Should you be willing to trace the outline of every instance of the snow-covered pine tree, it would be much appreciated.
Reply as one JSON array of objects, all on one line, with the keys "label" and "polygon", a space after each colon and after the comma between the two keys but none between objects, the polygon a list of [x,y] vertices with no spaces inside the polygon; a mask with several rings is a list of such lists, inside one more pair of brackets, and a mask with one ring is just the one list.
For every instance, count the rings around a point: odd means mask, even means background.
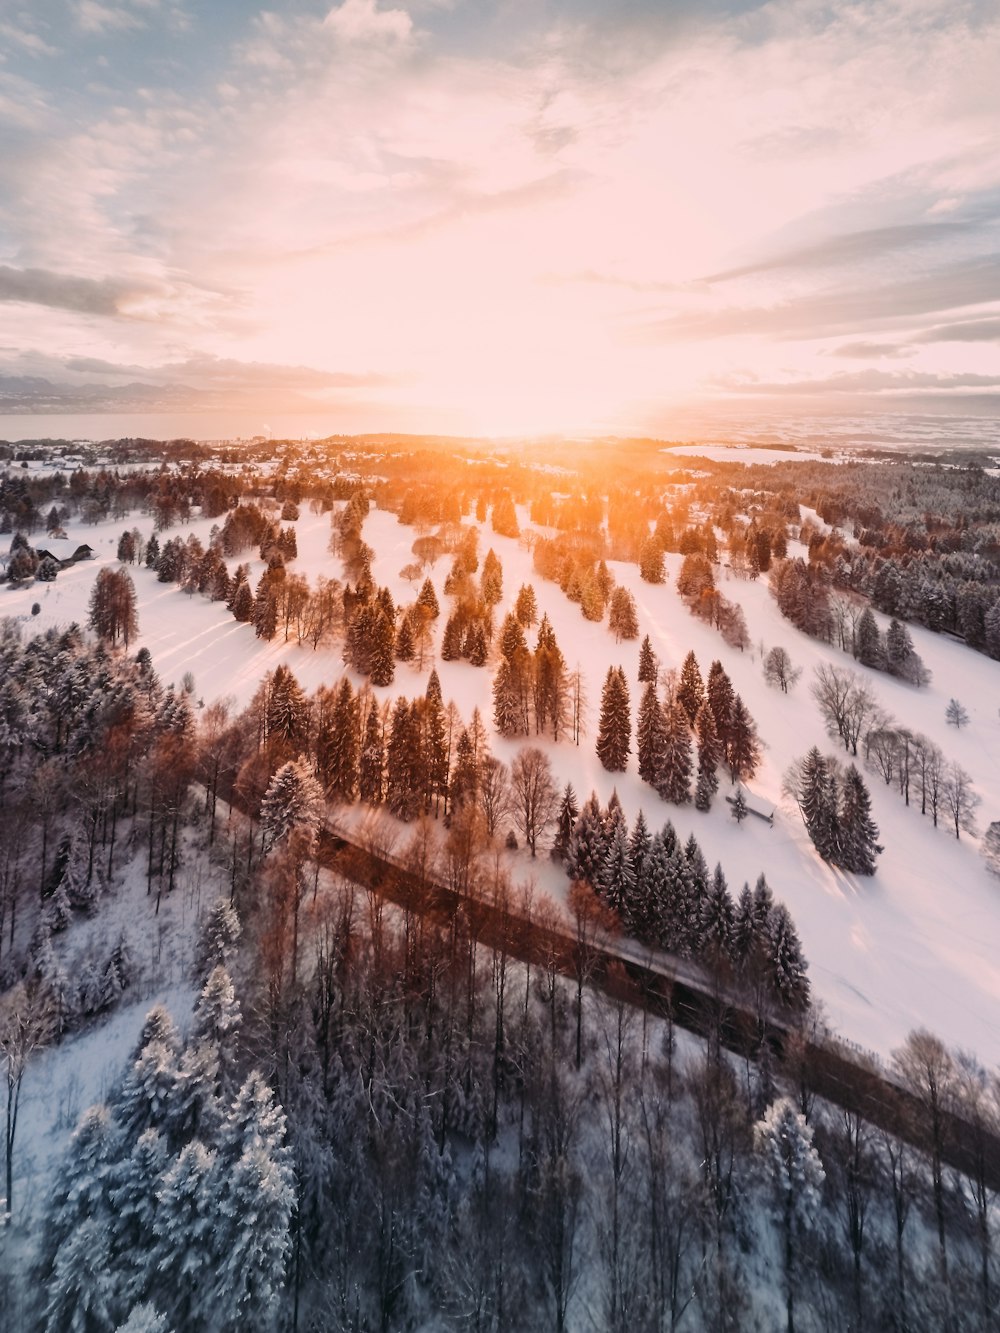
[{"label": "snow-covered pine tree", "polygon": [[117,1327],[114,1333],[172,1333],[167,1320],[150,1302],[140,1302],[131,1309],[126,1320]]},{"label": "snow-covered pine tree", "polygon": [[242,927],[237,913],[226,898],[219,897],[205,915],[199,931],[195,954],[194,975],[197,980],[203,983],[215,967],[227,967],[242,932]]},{"label": "snow-covered pine tree", "polygon": [[790,1332],[794,1327],[794,1300],[797,1284],[797,1261],[801,1239],[818,1221],[821,1205],[820,1189],[825,1175],[819,1156],[812,1144],[812,1130],[787,1099],[781,1098],[773,1103],[754,1128],[754,1141],[771,1194],[775,1219],[781,1231],[785,1273],[787,1325]]},{"label": "snow-covered pine tree", "polygon": [[664,739],[661,765],[656,776],[655,787],[661,797],[676,804],[686,804],[691,798],[692,741],[690,728],[686,712],[677,701],[667,701],[664,710]]},{"label": "snow-covered pine tree", "polygon": [[705,701],[705,689],[696,656],[693,650],[688,652],[683,662],[676,692],[676,698],[683,708],[689,720],[689,725],[694,726],[700,708]]},{"label": "snow-covered pine tree", "polygon": [[651,842],[651,837],[643,811],[640,809],[633,825],[630,837],[630,852],[633,868],[636,875],[640,874]]},{"label": "snow-covered pine tree", "polygon": [[415,818],[420,811],[424,784],[422,778],[423,760],[420,741],[420,720],[416,701],[411,705],[404,696],[399,696],[393,707],[386,758],[386,780],[385,801],[391,812],[404,821]]},{"label": "snow-covered pine tree", "polygon": [[771,950],[770,955],[771,974],[775,993],[780,1002],[789,1008],[801,1012],[808,1007],[810,991],[805,962],[798,934],[787,908],[780,902],[773,907],[770,919]]},{"label": "snow-covered pine tree", "polygon": [[734,912],[731,946],[731,953],[734,965],[739,975],[744,975],[752,959],[755,937],[755,923],[753,899],[749,884],[745,882],[737,900]]},{"label": "snow-covered pine tree", "polygon": [[887,629],[885,637],[885,668],[888,673],[916,685],[925,685],[930,679],[930,673],[915,650],[912,639],[906,626],[894,617]]},{"label": "snow-covered pine tree", "polygon": [[695,721],[698,748],[697,779],[695,797],[695,807],[704,812],[710,808],[712,799],[718,790],[717,768],[722,758],[722,749],[716,729],[714,714],[707,699],[699,709]]},{"label": "snow-covered pine tree", "polygon": [[464,634],[462,618],[458,612],[453,611],[447,620],[442,638],[441,656],[443,661],[456,661],[462,656],[463,632]]},{"label": "snow-covered pine tree", "polygon": [[571,783],[567,783],[564,789],[556,819],[556,831],[552,852],[560,859],[565,859],[570,845],[579,812],[575,791]]},{"label": "snow-covered pine tree", "polygon": [[640,777],[653,786],[663,766],[666,743],[666,725],[662,708],[656,694],[655,686],[650,682],[644,691],[639,710],[636,733],[638,768]]},{"label": "snow-covered pine tree", "polygon": [[372,806],[380,804],[384,796],[385,753],[382,732],[382,719],[378,706],[373,702],[369,708],[365,726],[361,752],[359,760],[359,796],[361,801]]},{"label": "snow-covered pine tree", "polygon": [[622,771],[626,769],[631,746],[631,724],[629,695],[624,670],[620,667],[609,667],[603,690],[596,750],[603,766],[610,771]]},{"label": "snow-covered pine tree", "polygon": [[425,608],[431,619],[437,619],[440,613],[440,608],[433,584],[429,578],[425,578],[417,598],[417,604]]},{"label": "snow-covered pine tree", "polygon": [[533,585],[527,584],[520,587],[515,604],[514,613],[520,624],[525,628],[532,626],[537,621],[537,600]]},{"label": "snow-covered pine tree", "polygon": [[833,861],[838,860],[840,836],[836,778],[829,761],[820,754],[818,748],[813,747],[803,760],[799,785],[796,795],[807,830],[822,859]]},{"label": "snow-covered pine tree", "polygon": [[599,885],[607,852],[606,821],[596,794],[592,792],[584,804],[576,821],[566,854],[566,871],[571,881],[582,880],[595,888]]},{"label": "snow-covered pine tree", "polygon": [[267,1327],[284,1283],[295,1192],[289,1151],[285,1144],[285,1117],[262,1076],[254,1070],[243,1085],[219,1134],[219,1152],[214,1176],[215,1205],[211,1247],[213,1262],[204,1284],[213,1314],[212,1327],[223,1333],[241,1333],[243,1329]]},{"label": "snow-covered pine tree", "polygon": [[382,613],[374,616],[372,622],[368,664],[370,678],[373,685],[384,686],[392,684],[394,677],[395,623],[393,617],[383,609]]},{"label": "snow-covered pine tree", "polygon": [[855,635],[855,654],[862,664],[877,669],[881,668],[884,658],[881,634],[875,617],[870,607],[866,606],[858,620]]},{"label": "snow-covered pine tree", "polygon": [[732,725],[732,711],[735,697],[731,682],[721,663],[716,659],[711,665],[706,685],[706,697],[713,714],[716,732],[723,754],[727,754]]},{"label": "snow-covered pine tree", "polygon": [[360,704],[349,677],[345,676],[338,685],[331,715],[329,733],[325,740],[322,756],[321,773],[330,800],[349,802],[354,800],[358,791],[358,772],[361,742],[360,729]]},{"label": "snow-covered pine tree", "polygon": [[732,960],[734,925],[734,907],[721,866],[717,864],[706,894],[701,903],[698,926],[698,955],[713,970],[718,971],[729,966]]},{"label": "snow-covered pine tree", "polygon": [[737,694],[734,698],[732,706],[728,741],[726,747],[726,759],[733,782],[750,780],[755,774],[760,762],[760,745],[755,724],[741,697]]},{"label": "snow-covered pine tree", "polygon": [[626,914],[626,905],[631,902],[634,893],[635,877],[628,837],[627,823],[622,819],[614,823],[601,877],[600,890],[607,905],[616,915],[620,921],[624,921]]},{"label": "snow-covered pine tree", "polygon": [[851,764],[843,776],[840,799],[837,862],[846,870],[865,875],[875,874],[876,856],[884,849],[878,844],[879,829],[871,815],[871,797],[863,778],[855,765]]},{"label": "snow-covered pine tree", "polygon": [[229,1311],[219,1303],[216,1278],[220,1174],[216,1169],[215,1155],[197,1138],[184,1146],[170,1167],[162,1174],[157,1191],[158,1205],[153,1216],[153,1238],[149,1256],[149,1270],[153,1276],[148,1294],[164,1312],[175,1328],[223,1327],[221,1321]]},{"label": "snow-covered pine tree", "polygon": [[289,837],[293,831],[305,836],[309,847],[314,842],[322,820],[324,804],[322,789],[313,775],[311,761],[303,754],[298,760],[288,762],[276,771],[269,784],[261,804],[260,821],[265,847],[270,848]]},{"label": "snow-covered pine tree", "polygon": [[112,1211],[109,1227],[110,1265],[115,1269],[116,1291],[124,1308],[141,1299],[151,1283],[149,1262],[153,1239],[153,1221],[157,1207],[157,1185],[168,1164],[168,1150],[162,1135],[156,1129],[148,1129],[139,1136],[130,1154],[122,1159],[115,1168],[110,1196]]},{"label": "snow-covered pine tree", "polygon": [[523,734],[520,694],[513,668],[507,656],[502,656],[494,679],[493,692],[493,715],[494,725],[498,734],[503,737],[510,738]]},{"label": "snow-covered pine tree", "polygon": [[656,685],[658,674],[658,662],[647,634],[643,639],[640,649],[638,671],[638,682]]},{"label": "snow-covered pine tree", "polygon": [[731,812],[732,816],[736,821],[739,826],[743,821],[748,815],[748,809],[745,797],[742,788],[738,787],[735,795],[732,801]]}]

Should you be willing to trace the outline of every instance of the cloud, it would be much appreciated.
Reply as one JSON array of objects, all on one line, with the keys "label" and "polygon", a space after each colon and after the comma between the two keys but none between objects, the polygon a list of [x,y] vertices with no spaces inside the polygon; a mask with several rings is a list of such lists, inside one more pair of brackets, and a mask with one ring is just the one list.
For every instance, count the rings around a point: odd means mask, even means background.
[{"label": "cloud", "polygon": [[821,378],[806,378],[783,381],[766,381],[745,375],[717,376],[712,386],[732,393],[778,397],[874,394],[887,396],[899,393],[946,393],[961,398],[961,390],[1000,390],[1000,375],[988,375],[973,373],[943,374],[916,371],[892,372],[869,369]]},{"label": "cloud", "polygon": [[323,21],[324,27],[331,31],[342,44],[358,45],[406,42],[413,30],[413,22],[405,9],[380,10],[375,0],[345,0],[341,5],[330,10]]},{"label": "cloud", "polygon": [[97,280],[32,268],[20,269],[0,265],[0,301],[21,302],[81,313],[109,316],[121,315],[127,301],[148,293],[149,289],[139,287],[114,279]]},{"label": "cloud", "polygon": [[878,343],[862,340],[843,344],[831,350],[830,355],[852,359],[869,359],[896,358],[912,354],[911,350],[906,345]]},{"label": "cloud", "polygon": [[0,373],[0,413],[87,412],[130,411],[140,412],[233,410],[269,407],[285,411],[315,410],[351,399],[357,391],[383,388],[400,380],[382,373],[330,372],[309,367],[253,362],[196,354],[183,360],[147,367],[88,357],[70,357],[60,362],[52,357],[14,357],[12,367],[20,360],[45,373]]},{"label": "cloud", "polygon": [[42,56],[52,56],[56,54],[56,49],[43,40],[36,32],[9,22],[0,22],[0,37],[19,46],[30,55],[35,57]]},{"label": "cloud", "polygon": [[1000,317],[979,320],[957,322],[933,327],[914,337],[911,341],[916,343],[965,342],[971,343],[984,342],[1000,342]]},{"label": "cloud", "polygon": [[833,236],[813,244],[787,250],[756,262],[710,274],[703,280],[710,284],[724,283],[748,276],[790,269],[819,269],[863,263],[887,254],[953,239],[973,229],[977,224],[971,221],[905,224],[869,229]]},{"label": "cloud", "polygon": [[943,267],[929,273],[880,284],[842,286],[758,306],[732,306],[710,311],[689,311],[640,325],[632,336],[639,342],[667,342],[695,338],[715,338],[748,334],[780,339],[811,339],[841,335],[881,324],[897,325],[914,317],[990,303],[1000,299],[1000,255],[991,255]]},{"label": "cloud", "polygon": [[96,0],[78,0],[75,9],[76,25],[84,32],[91,34],[99,34],[107,32],[135,30],[143,26],[142,21],[133,13],[121,6],[112,7],[100,3]]}]

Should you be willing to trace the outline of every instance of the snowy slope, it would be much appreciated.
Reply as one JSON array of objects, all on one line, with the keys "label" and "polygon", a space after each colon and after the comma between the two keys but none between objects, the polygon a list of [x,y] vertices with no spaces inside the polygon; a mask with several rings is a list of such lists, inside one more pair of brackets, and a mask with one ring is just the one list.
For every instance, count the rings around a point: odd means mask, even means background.
[{"label": "snowy slope", "polygon": [[[722,579],[725,595],[743,605],[754,647],[745,653],[727,648],[717,632],[691,617],[672,588],[681,557],[667,556],[668,583],[645,585],[634,566],[611,563],[614,578],[635,592],[641,635],[648,632],[664,668],[677,667],[692,647],[705,676],[714,657],[722,661],[755,719],[766,748],[763,766],[748,792],[752,806],[776,814],[773,827],[750,818],[737,828],[720,793],[710,813],[667,805],[638,778],[634,753],[627,774],[605,773],[592,749],[602,683],[609,665],[623,665],[630,684],[634,717],[642,693],[636,680],[639,642],[616,644],[606,625],[589,623],[556,586],[535,576],[526,543],[481,532],[480,559],[491,545],[503,563],[504,593],[497,623],[524,582],[532,582],[571,669],[579,664],[586,676],[591,726],[580,747],[543,741],[560,783],[572,781],[581,800],[594,788],[605,802],[616,788],[630,820],[642,807],[652,828],[671,818],[682,837],[694,831],[710,863],[720,860],[733,893],[763,870],[776,895],[792,910],[810,964],[814,993],[835,1028],[864,1046],[886,1055],[916,1026],[924,1025],[990,1063],[1000,1062],[1000,967],[995,958],[1000,909],[1000,883],[986,872],[974,840],[934,828],[872,773],[868,779],[885,849],[874,878],[855,877],[828,866],[815,854],[796,810],[781,806],[781,773],[813,744],[837,754],[837,744],[827,738],[808,686],[815,665],[827,660],[866,673],[847,656],[805,637],[782,619],[763,582]],[[335,680],[343,671],[339,646],[318,649],[256,639],[251,628],[235,623],[224,607],[157,581],[152,571],[131,568],[139,603],[140,637],[166,683],[191,670],[203,701],[230,695],[239,707],[249,701],[263,673],[286,661],[306,689]],[[1000,815],[1000,734],[996,663],[914,626],[913,642],[935,678],[923,691],[871,672],[874,691],[899,721],[925,733],[969,771],[983,800],[979,827]],[[0,613],[26,616],[36,599],[42,608],[32,627],[86,619],[87,597],[100,562],[112,562],[120,530],[135,525],[148,535],[149,520],[135,515],[127,520],[71,529],[69,538],[89,541],[99,559],[63,572],[55,584],[0,590]],[[375,550],[374,577],[391,588],[398,605],[414,600],[420,586],[401,579],[416,531],[375,510],[365,523],[364,538]],[[476,704],[490,725],[492,672],[462,663],[436,663],[445,699],[455,701],[466,720]],[[330,518],[305,512],[297,522],[298,573],[340,575],[338,563],[327,552]],[[804,675],[788,696],[764,683],[760,652],[781,643]],[[521,856],[522,871],[555,893],[564,890],[565,878],[547,861]],[[394,685],[376,692],[383,697],[422,692],[428,672],[399,664]],[[945,724],[944,709],[951,695],[965,703],[972,723],[959,733]],[[431,573],[443,610],[437,625],[438,643],[448,608],[441,588],[450,562],[444,556]],[[207,539],[211,521],[197,520],[177,531]],[[495,752],[509,762],[519,743],[496,740]]]}]

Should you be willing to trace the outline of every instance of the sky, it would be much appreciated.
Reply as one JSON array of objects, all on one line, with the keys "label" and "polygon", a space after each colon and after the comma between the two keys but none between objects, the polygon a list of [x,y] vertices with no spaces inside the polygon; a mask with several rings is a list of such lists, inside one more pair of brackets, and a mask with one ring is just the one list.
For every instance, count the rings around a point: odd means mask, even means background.
[{"label": "sky", "polygon": [[0,415],[186,412],[207,421],[321,417],[329,430],[509,434],[569,431],[666,434],[686,410],[1000,414],[1000,5],[959,0],[774,0],[766,4],[694,0],[298,0],[265,8],[250,0],[0,0]]}]

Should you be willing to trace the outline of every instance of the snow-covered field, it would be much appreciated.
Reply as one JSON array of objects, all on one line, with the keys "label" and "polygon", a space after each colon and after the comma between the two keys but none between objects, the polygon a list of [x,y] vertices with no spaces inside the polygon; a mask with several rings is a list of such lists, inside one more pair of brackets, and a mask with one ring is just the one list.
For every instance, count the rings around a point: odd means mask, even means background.
[{"label": "snow-covered field", "polygon": [[[556,586],[535,576],[527,544],[482,530],[480,553],[492,546],[503,563],[505,613],[522,583],[531,581],[571,669],[579,664],[586,678],[591,727],[579,747],[542,741],[561,784],[571,780],[581,800],[594,788],[605,803],[615,788],[630,819],[642,808],[652,828],[671,818],[682,837],[694,831],[710,863],[720,861],[734,893],[763,869],[777,897],[787,902],[803,940],[816,1000],[841,1034],[880,1054],[888,1055],[914,1027],[925,1026],[991,1064],[1000,1063],[1000,967],[996,946],[1000,924],[1000,883],[985,870],[975,839],[956,840],[943,823],[937,830],[872,773],[868,780],[885,850],[871,879],[842,873],[818,859],[796,810],[781,803],[783,769],[814,744],[835,754],[808,688],[814,666],[828,660],[868,675],[881,703],[903,723],[927,735],[971,773],[982,800],[979,827],[1000,816],[1000,729],[997,664],[956,643],[912,626],[914,644],[934,678],[922,691],[860,667],[843,654],[803,636],[780,617],[765,582],[724,581],[725,596],[742,604],[754,647],[741,654],[686,611],[672,586],[681,557],[668,555],[668,583],[645,585],[634,566],[611,563],[613,576],[634,592],[640,616],[640,641],[616,644],[606,625],[587,622]],[[632,691],[633,720],[639,702],[638,649],[647,632],[664,668],[678,667],[692,647],[705,675],[713,658],[720,658],[757,722],[766,749],[764,763],[747,793],[754,808],[776,812],[773,827],[752,818],[737,827],[720,793],[710,813],[668,805],[638,778],[634,753],[627,774],[606,773],[593,750],[601,687],[609,665],[623,665]],[[339,646],[318,649],[258,639],[219,604],[159,582],[151,571],[133,567],[141,633],[131,650],[146,645],[164,682],[194,673],[196,700],[231,696],[238,707],[249,702],[264,672],[285,661],[308,691],[343,673]],[[55,583],[0,589],[0,614],[25,617],[31,629],[86,619],[89,591],[101,563],[114,563],[118,536],[128,526],[149,535],[150,519],[135,514],[128,519],[69,529],[70,540],[89,541],[97,558],[62,572]],[[373,511],[365,524],[364,539],[375,549],[374,577],[391,588],[398,605],[413,600],[419,587],[400,578],[416,533],[388,513]],[[445,700],[454,700],[466,720],[476,704],[490,725],[492,672],[460,662],[437,662]],[[330,518],[305,511],[297,522],[298,574],[340,576],[339,562],[327,553]],[[804,676],[787,696],[765,684],[761,668],[762,649],[783,644]],[[556,895],[565,889],[565,876],[547,861],[518,854],[522,872]],[[423,673],[399,664],[394,685],[378,692],[384,697],[422,692],[430,666]],[[964,703],[972,720],[959,732],[945,724],[945,706],[952,696]],[[449,562],[445,556],[430,573],[442,605],[438,637],[447,613],[442,586]],[[212,521],[197,520],[175,530],[207,540]],[[519,743],[495,740],[495,753],[509,762]]]}]

